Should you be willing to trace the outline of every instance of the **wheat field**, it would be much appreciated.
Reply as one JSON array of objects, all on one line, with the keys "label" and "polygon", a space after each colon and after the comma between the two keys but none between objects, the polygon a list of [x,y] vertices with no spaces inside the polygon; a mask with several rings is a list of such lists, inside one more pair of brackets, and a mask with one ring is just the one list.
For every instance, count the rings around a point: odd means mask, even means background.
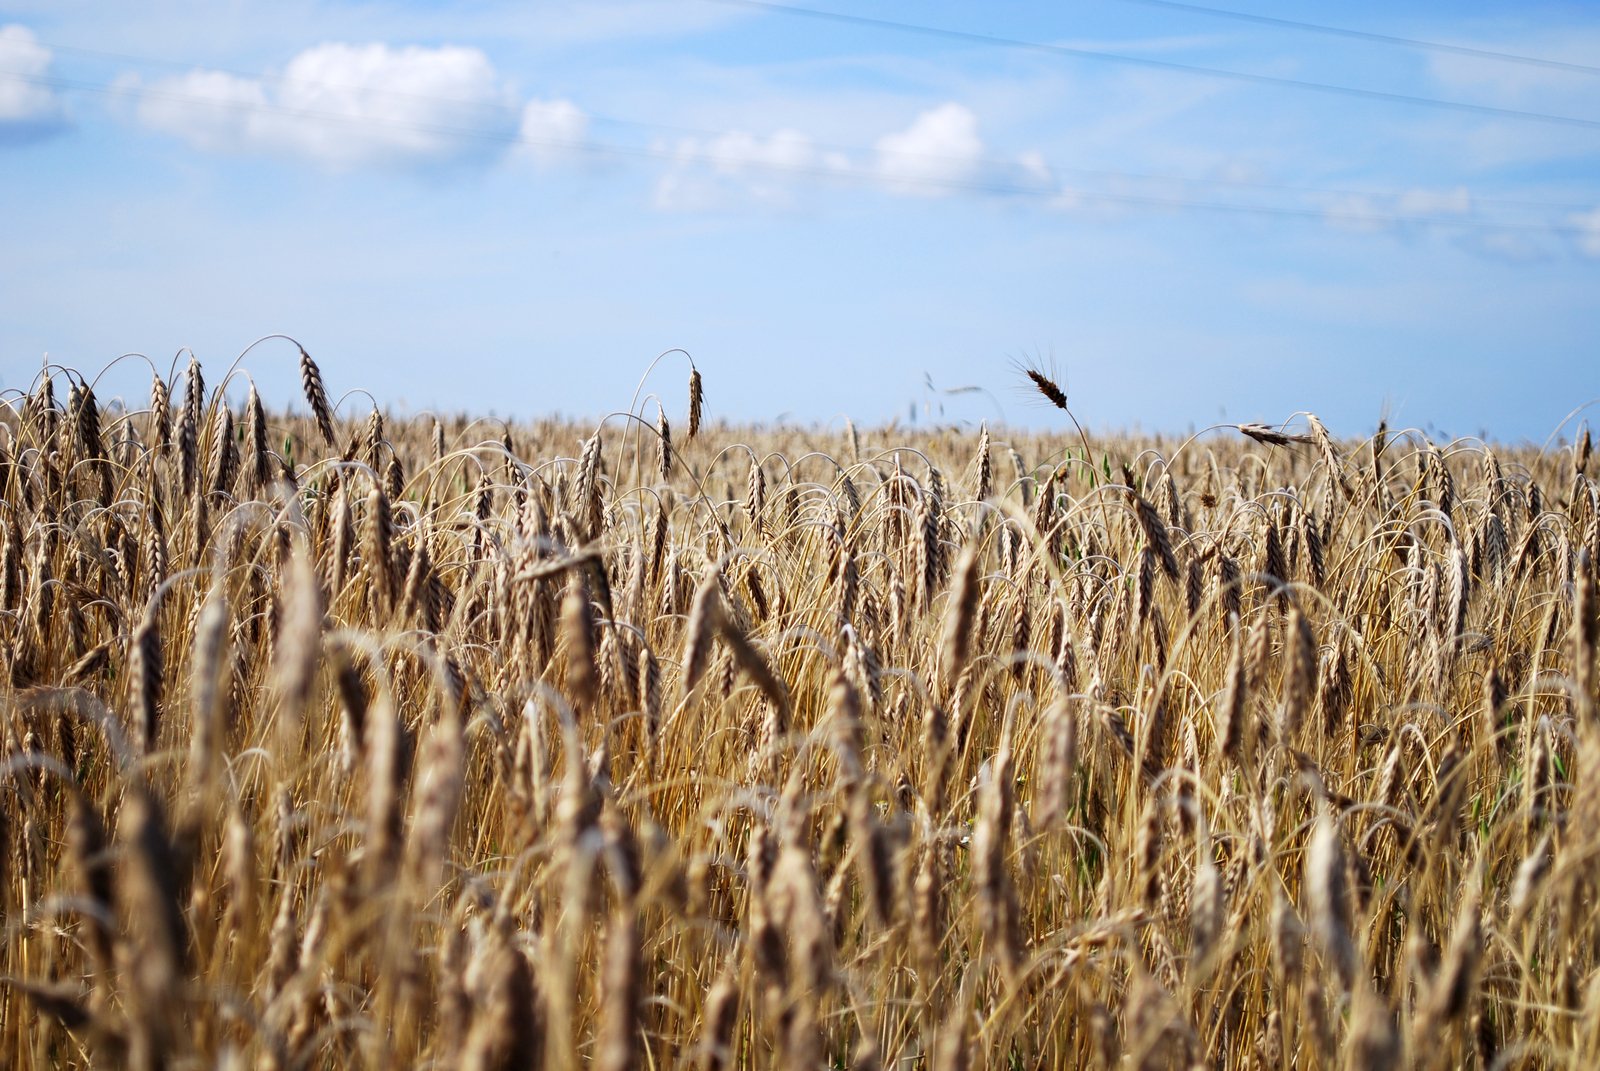
[{"label": "wheat field", "polygon": [[[58,368],[0,409],[0,644],[5,712],[0,811],[0,1068],[308,1068],[1587,1068],[1600,1066],[1600,729],[1595,672],[1600,509],[1587,432],[1544,451],[1386,430],[1363,442],[1338,437],[1313,416],[1173,438],[1087,435],[1062,411],[1059,431],[752,428],[712,421],[685,355],[663,355],[638,402],[595,426],[395,416],[339,405],[312,358],[282,342],[257,348],[218,385],[192,360],[141,400],[100,402],[84,376]],[[306,397],[269,413],[241,369],[298,359]],[[1031,373],[1045,405],[1067,403],[1049,376]]]}]

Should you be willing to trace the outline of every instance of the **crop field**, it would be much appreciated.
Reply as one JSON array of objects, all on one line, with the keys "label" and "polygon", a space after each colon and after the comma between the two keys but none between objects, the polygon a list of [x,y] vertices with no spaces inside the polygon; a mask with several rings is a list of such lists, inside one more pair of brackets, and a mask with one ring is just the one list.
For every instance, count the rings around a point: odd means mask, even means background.
[{"label": "crop field", "polygon": [[[1596,673],[1600,490],[1581,426],[1545,448],[1430,440],[1415,429],[1348,438],[1311,416],[1165,438],[1084,433],[1048,375],[1029,372],[1050,430],[739,427],[714,419],[714,390],[679,352],[657,362],[633,405],[596,424],[384,415],[292,345],[259,346],[218,384],[194,360],[136,400],[96,399],[91,378],[60,368],[0,408],[0,681],[5,709],[0,804],[0,1068],[328,1068],[1591,1068],[1600,1065],[1600,733]],[[245,372],[297,359],[305,395],[265,408]]]}]

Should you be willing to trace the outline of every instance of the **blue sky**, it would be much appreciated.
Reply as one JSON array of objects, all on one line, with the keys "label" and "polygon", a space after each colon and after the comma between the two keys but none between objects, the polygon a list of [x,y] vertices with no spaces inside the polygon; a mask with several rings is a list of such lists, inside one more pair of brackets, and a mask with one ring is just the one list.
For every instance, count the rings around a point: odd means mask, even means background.
[{"label": "blue sky", "polygon": [[[690,350],[706,378],[710,414],[752,420],[1050,421],[1016,392],[1015,360],[1052,362],[1086,425],[1174,430],[1315,411],[1338,433],[1367,434],[1380,417],[1445,434],[1540,440],[1600,393],[1600,73],[1291,30],[1132,0],[976,4],[816,0],[814,8],[1062,47],[1033,51],[707,0],[505,3],[151,0],[142,5],[29,0],[0,5],[0,388],[25,386],[44,358],[91,370],[134,350],[166,367],[187,346],[217,375],[255,337],[284,331],[318,357],[334,393],[361,387],[394,408],[595,415],[625,407],[650,359],[673,346]],[[1600,5],[1215,2],[1220,8],[1600,67]],[[1080,55],[1095,52],[1585,120],[1578,124],[1291,89]],[[243,366],[273,402],[297,402],[293,347],[265,344]],[[669,362],[648,382],[681,418],[684,366]],[[148,368],[125,360],[101,390],[147,396]]]}]

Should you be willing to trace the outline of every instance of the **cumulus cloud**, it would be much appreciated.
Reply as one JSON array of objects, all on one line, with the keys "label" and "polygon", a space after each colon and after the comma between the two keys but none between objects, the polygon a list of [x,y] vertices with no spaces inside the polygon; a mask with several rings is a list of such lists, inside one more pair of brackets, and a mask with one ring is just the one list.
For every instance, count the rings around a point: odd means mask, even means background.
[{"label": "cumulus cloud", "polygon": [[21,25],[12,24],[0,27],[0,81],[0,139],[25,139],[46,134],[60,127],[64,121],[64,113],[57,95],[52,89],[33,80],[46,75],[53,55],[50,49],[40,44],[33,33]]},{"label": "cumulus cloud", "polygon": [[881,184],[893,193],[937,196],[953,192],[966,183],[982,183],[986,192],[1055,194],[1060,186],[1054,171],[1040,152],[1031,149],[1009,159],[990,156],[979,132],[977,115],[969,108],[956,102],[948,102],[920,113],[906,129],[885,135],[876,141],[874,168]]},{"label": "cumulus cloud", "polygon": [[658,208],[676,211],[710,211],[746,204],[785,209],[795,205],[796,183],[814,179],[819,174],[847,174],[852,166],[846,154],[821,149],[810,136],[789,127],[765,136],[736,130],[710,138],[685,138],[670,148],[675,161],[673,167],[656,183],[655,203]]},{"label": "cumulus cloud", "polygon": [[498,153],[519,128],[513,95],[487,56],[476,48],[453,46],[427,47],[325,43],[296,54],[280,75],[251,79],[213,71],[199,71],[155,82],[141,91],[137,113],[145,124],[179,137],[200,148],[215,151],[261,151],[304,158],[338,169],[369,165],[418,165],[484,158]]},{"label": "cumulus cloud", "polygon": [[876,142],[877,170],[891,188],[911,192],[940,193],[940,186],[971,181],[978,176],[984,154],[984,145],[978,133],[977,117],[970,109],[958,103],[948,102],[919,114],[907,129],[883,136]]},{"label": "cumulus cloud", "polygon": [[704,154],[712,167],[723,174],[740,174],[755,170],[807,169],[817,166],[820,156],[812,138],[794,129],[783,129],[766,138],[740,131],[730,132],[709,141]]},{"label": "cumulus cloud", "polygon": [[589,116],[573,102],[565,100],[531,100],[524,106],[519,130],[525,153],[541,161],[559,158],[581,149],[587,139]]},{"label": "cumulus cloud", "polygon": [[251,142],[264,140],[266,115],[265,111],[271,104],[261,81],[216,71],[196,71],[178,77],[165,79],[147,88],[140,87],[134,79],[123,83],[140,92],[137,115],[149,126],[182,137],[196,147],[213,151],[243,148]]},{"label": "cumulus cloud", "polygon": [[766,136],[737,131],[713,137],[684,139],[671,146],[657,146],[674,157],[673,165],[656,184],[656,206],[668,210],[706,211],[753,203],[776,207],[793,206],[801,186],[822,177],[906,196],[938,196],[960,191],[965,183],[981,183],[977,191],[1001,195],[1009,193],[1054,193],[1059,185],[1054,172],[1041,153],[1031,150],[1008,160],[986,156],[975,113],[965,106],[952,101],[922,112],[904,129],[877,137],[871,149],[851,152],[820,145],[805,132],[786,127]]}]

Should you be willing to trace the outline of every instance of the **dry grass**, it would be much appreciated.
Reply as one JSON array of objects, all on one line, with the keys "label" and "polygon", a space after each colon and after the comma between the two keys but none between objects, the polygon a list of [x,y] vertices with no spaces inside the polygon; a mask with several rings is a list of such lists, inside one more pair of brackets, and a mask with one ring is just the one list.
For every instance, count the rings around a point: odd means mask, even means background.
[{"label": "dry grass", "polygon": [[63,407],[46,379],[3,414],[0,622],[6,761],[0,795],[0,1067],[1190,1067],[1591,1067],[1600,1064],[1600,743],[1594,666],[1600,497],[1584,446],[1550,453],[1394,434],[1351,444],[1310,419],[1303,434],[1256,426],[1184,440],[731,428],[704,420],[699,373],[684,406],[617,416],[594,428],[352,416],[331,410],[320,369],[301,359],[310,416],[266,413],[255,393],[237,414],[191,364],[182,384],[155,383],[150,410],[102,409],[76,376]]}]

